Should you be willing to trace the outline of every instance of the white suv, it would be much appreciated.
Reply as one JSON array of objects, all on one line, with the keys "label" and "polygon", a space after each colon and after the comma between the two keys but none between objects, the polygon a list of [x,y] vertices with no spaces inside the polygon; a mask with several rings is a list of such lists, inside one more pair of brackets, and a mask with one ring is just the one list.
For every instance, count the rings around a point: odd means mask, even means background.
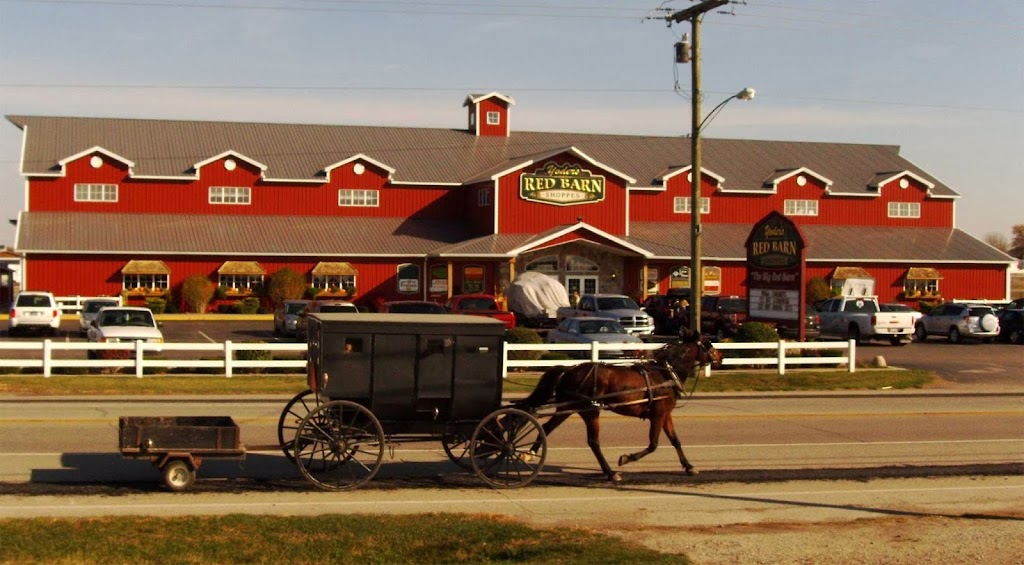
[{"label": "white suv", "polygon": [[34,330],[47,333],[52,336],[56,334],[60,326],[61,318],[61,311],[53,294],[48,292],[22,291],[16,298],[9,312],[9,324],[8,335],[12,337]]},{"label": "white suv", "polygon": [[992,341],[1000,332],[999,321],[990,306],[962,303],[948,303],[938,307],[930,313],[921,317],[916,324],[914,337],[918,341],[924,341],[931,335],[946,336],[950,342],[957,343],[966,338],[980,339],[986,342]]}]

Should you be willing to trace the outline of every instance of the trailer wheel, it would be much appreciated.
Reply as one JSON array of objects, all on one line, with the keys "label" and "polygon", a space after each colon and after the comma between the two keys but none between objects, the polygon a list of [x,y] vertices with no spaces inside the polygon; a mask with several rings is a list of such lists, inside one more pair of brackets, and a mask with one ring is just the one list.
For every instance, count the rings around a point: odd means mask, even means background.
[{"label": "trailer wheel", "polygon": [[166,463],[162,470],[164,482],[169,489],[176,492],[180,492],[188,489],[194,484],[196,477],[196,470],[186,461],[182,459],[173,459]]},{"label": "trailer wheel", "polygon": [[280,415],[277,428],[279,443],[286,458],[294,463],[294,441],[299,428],[303,420],[316,406],[316,398],[312,390],[308,389],[294,396],[285,406]]},{"label": "trailer wheel", "polygon": [[546,435],[540,423],[533,415],[515,408],[503,408],[491,413],[479,423],[472,436],[470,448],[470,456],[473,470],[487,484],[495,488],[517,488],[529,484],[539,473],[545,462],[547,450]]},{"label": "trailer wheel", "polygon": [[385,440],[382,426],[376,417],[366,408],[356,403],[342,400],[321,404],[311,411],[300,423],[293,445],[295,460],[302,475],[320,489],[332,491],[352,490],[368,482],[378,471],[383,459]]}]

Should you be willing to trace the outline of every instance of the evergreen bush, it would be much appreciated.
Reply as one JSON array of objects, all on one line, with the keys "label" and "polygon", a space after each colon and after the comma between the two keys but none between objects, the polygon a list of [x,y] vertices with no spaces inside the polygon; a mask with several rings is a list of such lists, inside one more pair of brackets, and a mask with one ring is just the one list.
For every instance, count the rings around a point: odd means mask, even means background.
[{"label": "evergreen bush", "polygon": [[[267,350],[239,350],[234,353],[236,360],[245,361],[269,361],[273,359],[273,355],[271,351]],[[260,373],[265,369],[262,367],[248,367],[239,369],[235,372],[242,373]],[[265,343],[264,341],[256,340],[250,340],[243,343]]]},{"label": "evergreen bush", "polygon": [[260,300],[256,297],[248,297],[235,303],[232,307],[233,312],[239,314],[254,314],[258,312],[260,308]]},{"label": "evergreen bush", "polygon": [[162,298],[150,297],[145,299],[145,307],[151,310],[155,314],[160,314],[164,313],[167,309],[167,300]]},{"label": "evergreen bush", "polygon": [[[545,342],[535,330],[528,328],[517,327],[505,330],[505,341],[511,344],[541,344]],[[536,360],[540,359],[544,352],[542,351],[510,351],[508,355],[509,360]]]}]

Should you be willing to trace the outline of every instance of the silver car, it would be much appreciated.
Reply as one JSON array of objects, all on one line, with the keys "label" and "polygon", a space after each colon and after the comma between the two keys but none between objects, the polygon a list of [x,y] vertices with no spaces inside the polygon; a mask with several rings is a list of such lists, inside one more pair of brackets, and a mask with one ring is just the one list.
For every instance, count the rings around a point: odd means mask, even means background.
[{"label": "silver car", "polygon": [[990,306],[978,305],[963,303],[948,303],[938,307],[930,313],[923,316],[916,323],[914,336],[917,341],[924,341],[932,335],[946,336],[951,343],[959,343],[965,338],[981,339],[986,342],[990,342],[1000,334],[999,320]]},{"label": "silver car", "polygon": [[83,301],[79,317],[80,331],[83,335],[87,334],[100,309],[107,307],[117,307],[121,306],[121,299],[114,297],[105,297],[103,298],[93,298]]},{"label": "silver car", "polygon": [[[609,344],[614,343],[631,344],[644,343],[639,337],[631,334],[617,321],[613,319],[590,317],[572,317],[564,320],[554,329],[548,332],[546,342],[552,344],[564,343],[577,344],[587,344],[598,343]],[[602,357],[633,357],[642,356],[644,350],[629,349],[602,351]],[[570,351],[568,355],[578,357],[589,357],[587,352]]]},{"label": "silver car", "polygon": [[274,334],[295,336],[297,333],[297,325],[301,316],[310,302],[310,300],[286,300],[274,310]]}]

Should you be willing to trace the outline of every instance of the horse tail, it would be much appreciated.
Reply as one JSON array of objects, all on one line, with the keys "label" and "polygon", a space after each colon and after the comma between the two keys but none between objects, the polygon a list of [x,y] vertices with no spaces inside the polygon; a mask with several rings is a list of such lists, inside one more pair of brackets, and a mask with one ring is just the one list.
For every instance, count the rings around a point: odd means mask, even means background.
[{"label": "horse tail", "polygon": [[557,385],[566,371],[566,367],[553,367],[547,371],[541,376],[535,389],[529,396],[514,403],[514,406],[523,409],[534,410],[547,403],[555,394]]}]

